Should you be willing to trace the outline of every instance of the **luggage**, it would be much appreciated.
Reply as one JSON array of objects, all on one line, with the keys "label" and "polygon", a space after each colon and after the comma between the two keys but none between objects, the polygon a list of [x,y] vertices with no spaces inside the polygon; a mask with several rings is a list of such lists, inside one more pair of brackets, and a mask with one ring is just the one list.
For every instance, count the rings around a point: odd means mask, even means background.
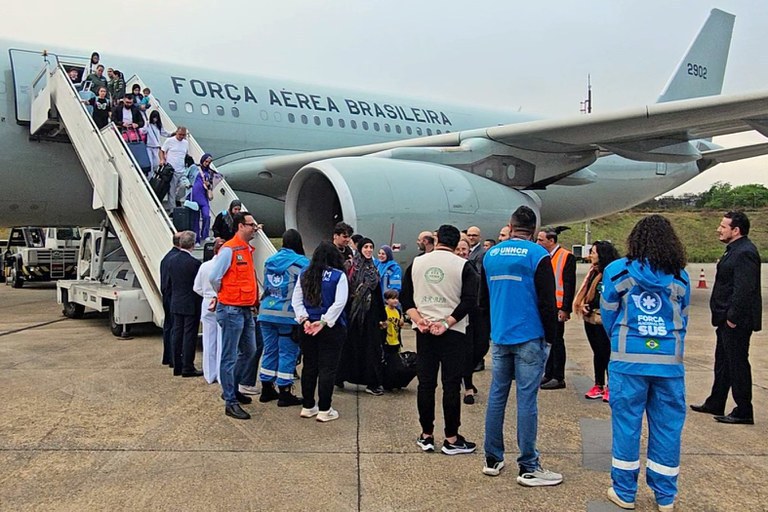
[{"label": "luggage", "polygon": [[139,129],[132,128],[122,128],[121,131],[123,140],[127,143],[131,143],[142,142],[146,143],[146,133],[140,133]]},{"label": "luggage", "polygon": [[407,387],[412,380],[416,377],[417,371],[417,353],[409,351],[397,352],[385,352],[385,362],[383,386],[387,390],[403,388]]},{"label": "luggage", "polygon": [[172,221],[177,231],[193,231],[194,211],[185,207],[175,207],[172,211]]},{"label": "luggage", "polygon": [[141,170],[145,176],[148,175],[151,169],[151,162],[147,150],[147,145],[143,142],[135,142],[131,143],[126,143],[135,160]]},{"label": "luggage", "polygon": [[159,167],[152,179],[149,182],[151,187],[157,196],[158,200],[162,202],[165,197],[168,193],[170,188],[170,184],[173,178],[174,170],[172,166],[168,164]]}]

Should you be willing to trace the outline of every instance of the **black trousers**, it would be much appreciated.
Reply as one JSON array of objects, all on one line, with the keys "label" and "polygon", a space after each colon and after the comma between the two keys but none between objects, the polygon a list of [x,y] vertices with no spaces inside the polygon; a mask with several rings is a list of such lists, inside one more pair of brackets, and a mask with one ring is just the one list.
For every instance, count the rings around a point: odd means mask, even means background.
[{"label": "black trousers", "polygon": [[566,349],[564,340],[565,322],[558,322],[557,327],[557,335],[552,345],[546,365],[544,376],[546,380],[553,379],[562,381],[565,380]]},{"label": "black trousers", "polygon": [[174,314],[172,335],[173,343],[173,351],[174,373],[176,375],[195,371],[194,362],[198,330],[200,318],[195,315],[188,315]]},{"label": "black trousers", "polygon": [[331,407],[333,390],[342,347],[346,338],[346,328],[336,323],[332,328],[325,327],[315,336],[301,335],[301,346],[303,357],[303,363],[301,381],[301,386],[303,398],[303,407],[309,409],[315,407],[315,391],[317,387],[318,399],[317,404],[320,411],[328,411]]},{"label": "black trousers", "polygon": [[417,331],[416,337],[417,343],[417,376],[418,380],[417,405],[422,432],[426,434],[433,434],[435,417],[435,399],[438,371],[440,371],[443,391],[442,402],[445,426],[444,432],[446,437],[452,437],[458,434],[461,416],[461,394],[460,389],[468,341],[465,334],[448,329],[442,336],[434,336],[430,334],[423,334]]},{"label": "black trousers", "polygon": [[174,316],[170,311],[170,299],[167,303],[164,299],[163,304],[164,313],[163,336],[163,347],[162,364],[173,365],[173,348],[172,333]]},{"label": "black trousers", "polygon": [[705,402],[706,406],[712,410],[724,412],[729,390],[730,390],[737,407],[731,413],[735,416],[745,418],[753,418],[752,395],[752,384],[751,367],[749,361],[749,348],[752,331],[738,326],[733,329],[724,325],[716,328],[716,344],[714,370],[714,380],[711,393]]},{"label": "black trousers", "polygon": [[597,325],[585,322],[584,325],[586,335],[593,353],[594,381],[596,385],[604,386],[606,382],[606,374],[611,352],[611,345],[610,340],[602,325]]}]

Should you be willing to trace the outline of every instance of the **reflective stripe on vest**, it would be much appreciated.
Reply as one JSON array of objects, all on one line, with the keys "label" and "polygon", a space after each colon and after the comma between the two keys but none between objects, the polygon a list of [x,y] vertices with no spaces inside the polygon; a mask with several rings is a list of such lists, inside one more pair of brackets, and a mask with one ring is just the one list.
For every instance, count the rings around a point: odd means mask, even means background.
[{"label": "reflective stripe on vest", "polygon": [[559,247],[551,258],[551,261],[555,277],[556,287],[556,300],[558,309],[562,309],[563,306],[564,294],[563,269],[567,258],[571,253],[562,247]]},{"label": "reflective stripe on vest", "polygon": [[616,292],[623,293],[620,298],[623,312],[618,335],[618,351],[611,351],[611,360],[632,363],[640,363],[670,365],[683,364],[682,350],[683,346],[679,331],[683,326],[683,317],[680,306],[676,302],[677,297],[685,294],[685,288],[673,280],[667,288],[670,289],[673,313],[673,324],[675,328],[675,348],[674,355],[664,355],[637,353],[627,353],[628,320],[630,295],[628,292],[638,284],[627,272],[623,278],[615,284]]},{"label": "reflective stripe on vest", "polygon": [[221,288],[218,294],[218,299],[221,304],[233,306],[253,306],[257,304],[258,294],[258,289],[252,255],[254,249],[248,244],[242,241],[239,237],[235,236],[222,246],[227,247],[233,252],[229,268],[222,278],[221,283]]}]

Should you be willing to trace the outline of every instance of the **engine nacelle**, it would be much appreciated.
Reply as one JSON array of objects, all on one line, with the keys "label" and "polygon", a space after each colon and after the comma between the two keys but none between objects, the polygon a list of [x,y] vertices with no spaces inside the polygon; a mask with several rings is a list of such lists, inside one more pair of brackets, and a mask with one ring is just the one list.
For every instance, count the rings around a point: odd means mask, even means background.
[{"label": "engine nacelle", "polygon": [[371,238],[377,246],[384,244],[399,245],[401,251],[395,255],[398,261],[404,262],[418,252],[415,241],[420,231],[437,229],[441,224],[451,224],[463,230],[470,226],[479,226],[484,238],[497,239],[500,228],[508,223],[510,215],[519,205],[527,205],[539,213],[539,204],[531,195],[451,167],[437,164],[372,157],[346,157],[315,162],[304,167],[295,174],[287,191],[285,209],[286,227],[300,230],[307,251],[313,250],[321,240],[330,240],[334,225],[342,220],[353,226],[356,232]]}]

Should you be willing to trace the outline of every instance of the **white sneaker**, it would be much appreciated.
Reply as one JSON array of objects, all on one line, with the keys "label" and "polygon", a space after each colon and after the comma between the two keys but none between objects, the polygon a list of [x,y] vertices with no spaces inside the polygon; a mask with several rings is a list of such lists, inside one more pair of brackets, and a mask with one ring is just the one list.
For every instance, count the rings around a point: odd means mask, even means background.
[{"label": "white sneaker", "polygon": [[259,395],[260,391],[257,389],[256,385],[252,386],[242,385],[242,384],[238,386],[238,388],[239,392],[245,395]]},{"label": "white sneaker", "polygon": [[517,482],[521,485],[530,487],[543,486],[552,486],[560,484],[563,480],[563,475],[544,469],[540,466],[532,471],[526,471],[521,467]]},{"label": "white sneaker", "polygon": [[335,409],[331,408],[327,411],[320,411],[318,412],[316,420],[320,422],[327,422],[335,420],[339,418],[339,413]]},{"label": "white sneaker", "polygon": [[673,503],[666,505],[657,504],[658,506],[658,511],[661,512],[673,512],[674,510],[674,501]]},{"label": "white sneaker", "polygon": [[610,501],[619,507],[623,509],[630,510],[635,510],[635,502],[627,502],[621,499],[616,493],[612,486],[607,490],[607,496]]},{"label": "white sneaker", "polygon": [[317,405],[309,409],[302,407],[300,414],[300,417],[305,418],[310,418],[318,415],[319,411],[319,409]]}]

